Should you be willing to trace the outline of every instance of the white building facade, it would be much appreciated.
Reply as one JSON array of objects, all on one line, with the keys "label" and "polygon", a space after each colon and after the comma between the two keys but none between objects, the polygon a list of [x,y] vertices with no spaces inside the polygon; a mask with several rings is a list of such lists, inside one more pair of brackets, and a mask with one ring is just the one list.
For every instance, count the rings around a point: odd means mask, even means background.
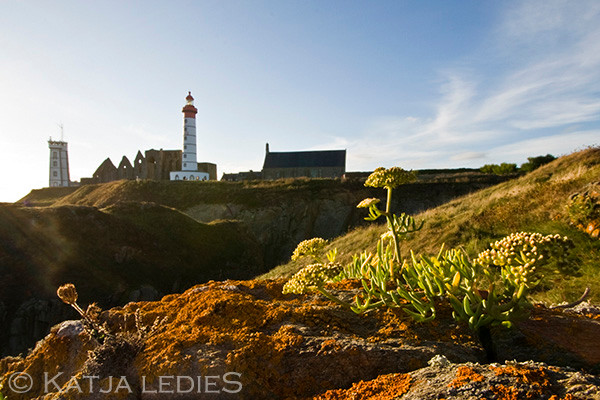
[{"label": "white building facade", "polygon": [[66,187],[70,186],[69,166],[68,159],[68,147],[67,142],[61,141],[53,141],[51,137],[48,142],[50,151],[49,170],[49,187]]},{"label": "white building facade", "polygon": [[184,115],[183,144],[181,171],[170,171],[170,180],[209,180],[209,173],[198,171],[197,154],[196,121],[197,108],[194,105],[194,100],[190,91],[186,99],[186,104],[182,110]]}]

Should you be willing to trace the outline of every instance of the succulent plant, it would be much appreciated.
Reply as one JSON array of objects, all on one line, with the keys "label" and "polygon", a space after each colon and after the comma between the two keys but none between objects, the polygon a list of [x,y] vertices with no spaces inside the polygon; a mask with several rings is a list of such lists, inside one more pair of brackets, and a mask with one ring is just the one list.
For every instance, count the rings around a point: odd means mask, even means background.
[{"label": "succulent plant", "polygon": [[343,270],[342,264],[332,263],[323,264],[317,263],[306,266],[296,273],[292,277],[283,287],[283,294],[291,293],[300,294],[317,291],[321,293],[331,300],[346,307],[350,306],[331,294],[324,288],[325,283],[332,282]]}]

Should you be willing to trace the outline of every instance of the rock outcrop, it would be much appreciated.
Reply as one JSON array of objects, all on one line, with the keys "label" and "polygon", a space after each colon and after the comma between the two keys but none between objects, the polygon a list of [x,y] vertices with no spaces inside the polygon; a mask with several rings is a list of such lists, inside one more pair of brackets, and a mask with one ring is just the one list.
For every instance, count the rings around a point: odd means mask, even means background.
[{"label": "rock outcrop", "polygon": [[[366,396],[388,386],[407,399],[430,398],[428,393],[451,398],[470,398],[471,394],[490,399],[533,398],[576,399],[585,392],[596,397],[593,387],[599,382],[589,374],[600,367],[600,351],[581,342],[600,335],[598,315],[584,316],[536,307],[530,319],[522,322],[512,331],[494,331],[499,359],[515,359],[522,362],[532,359],[536,363],[485,365],[485,354],[475,337],[465,326],[456,324],[451,316],[451,310],[440,305],[438,316],[432,323],[418,324],[397,309],[376,310],[364,315],[358,315],[317,295],[301,296],[281,294],[284,281],[235,281],[213,282],[193,287],[184,293],[165,296],[160,301],[132,303],[103,312],[102,318],[118,339],[105,338],[103,344],[72,322],[60,324],[24,358],[6,358],[0,361],[1,382],[10,399],[102,399],[112,383],[112,398],[137,399],[290,399],[395,398]],[[10,389],[10,377],[25,372],[31,379],[31,388],[21,395]],[[348,297],[357,293],[358,281],[344,281],[328,288],[339,296]],[[566,337],[560,322],[567,319],[571,335]],[[541,393],[542,397],[517,397],[518,393]],[[352,395],[343,391],[351,387],[354,394],[361,386],[365,392]],[[586,371],[578,375],[569,367]],[[48,386],[47,377],[57,377]],[[373,384],[358,382],[375,380]],[[428,366],[431,359],[438,361]]]}]

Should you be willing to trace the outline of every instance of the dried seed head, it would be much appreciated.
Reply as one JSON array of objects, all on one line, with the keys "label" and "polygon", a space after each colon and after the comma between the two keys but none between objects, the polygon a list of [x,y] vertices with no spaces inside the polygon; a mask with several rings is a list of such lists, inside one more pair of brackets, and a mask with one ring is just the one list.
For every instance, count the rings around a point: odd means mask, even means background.
[{"label": "dried seed head", "polygon": [[91,303],[93,304],[88,305],[87,309],[85,313],[87,317],[91,320],[95,322],[97,322],[102,311],[102,309],[95,303]]},{"label": "dried seed head", "polygon": [[74,285],[70,283],[62,285],[58,288],[57,293],[58,296],[64,303],[72,305],[76,303],[78,296],[76,289]]}]

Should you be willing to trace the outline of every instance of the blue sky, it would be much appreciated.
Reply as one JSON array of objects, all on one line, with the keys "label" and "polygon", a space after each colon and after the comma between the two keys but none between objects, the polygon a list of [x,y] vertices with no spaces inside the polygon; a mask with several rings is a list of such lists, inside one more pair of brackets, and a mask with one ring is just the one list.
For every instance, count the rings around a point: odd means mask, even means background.
[{"label": "blue sky", "polygon": [[361,171],[398,165],[408,169],[478,167],[488,163],[525,162],[527,157],[549,153],[559,155],[600,143],[600,2],[596,1],[342,1],[67,1],[0,0],[0,201],[16,201],[30,190],[48,185],[48,137],[59,138],[61,122],[69,149],[72,180],[90,176],[107,156],[117,165],[124,154],[132,161],[138,149],[180,149],[184,98],[191,89],[197,108],[198,160],[216,163],[221,173],[261,169],[266,141],[273,152],[314,149],[347,149],[347,171]]}]

